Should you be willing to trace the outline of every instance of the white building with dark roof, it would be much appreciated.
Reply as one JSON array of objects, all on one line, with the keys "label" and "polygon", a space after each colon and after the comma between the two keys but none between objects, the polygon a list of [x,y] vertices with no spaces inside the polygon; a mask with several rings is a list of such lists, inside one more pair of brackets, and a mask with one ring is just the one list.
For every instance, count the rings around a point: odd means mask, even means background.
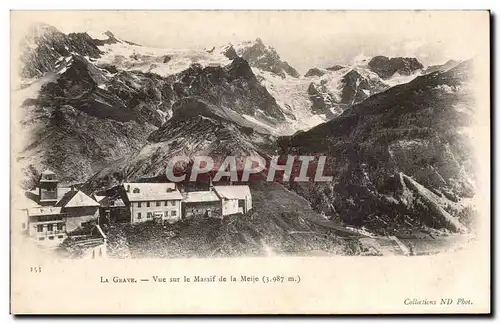
[{"label": "white building with dark roof", "polygon": [[[252,209],[252,197],[250,189],[247,185],[210,186],[210,190],[202,191],[180,192],[177,188],[175,183],[137,183],[127,182],[122,184],[124,194],[123,199],[124,203],[130,210],[130,223],[138,223],[152,221],[173,223],[185,218],[200,217],[221,217],[240,213],[245,214]],[[101,207],[110,207],[104,206],[107,198],[101,199],[96,195],[96,199],[100,199]]]},{"label": "white building with dark roof", "polygon": [[123,184],[130,207],[131,215],[131,223],[137,223],[150,220],[174,222],[182,219],[182,202],[183,198],[180,192],[176,188],[175,183],[125,183]]},{"label": "white building with dark roof", "polygon": [[183,216],[186,217],[204,216],[213,217],[222,217],[240,213],[245,214],[252,209],[252,197],[250,189],[247,185],[238,185],[216,186],[210,185],[210,189],[207,191],[196,191],[183,193]]},{"label": "white building with dark roof", "polygon": [[66,215],[62,209],[62,207],[40,206],[38,207],[26,208],[27,219],[28,217],[27,226],[27,234],[39,241],[51,241],[58,244],[62,242],[67,237],[66,230]]},{"label": "white building with dark roof", "polygon": [[187,192],[183,193],[183,216],[188,218],[193,217],[199,216],[208,217],[222,217],[222,206],[221,201],[218,195],[212,190],[207,191],[199,191]]},{"label": "white building with dark roof", "polygon": [[222,204],[222,214],[223,216],[240,213],[245,214],[252,209],[252,197],[251,192],[249,186],[245,185],[231,185],[227,186],[214,186],[214,190],[220,199]]}]

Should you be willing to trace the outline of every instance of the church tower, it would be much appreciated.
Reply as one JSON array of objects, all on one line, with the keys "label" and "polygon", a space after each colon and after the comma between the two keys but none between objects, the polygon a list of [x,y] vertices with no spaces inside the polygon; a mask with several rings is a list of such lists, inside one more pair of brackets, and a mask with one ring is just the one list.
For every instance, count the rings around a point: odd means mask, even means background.
[{"label": "church tower", "polygon": [[58,199],[57,191],[58,185],[58,181],[55,173],[48,169],[43,171],[40,178],[38,186],[39,191],[38,194],[39,199],[38,203],[43,206],[51,206],[56,204]]}]

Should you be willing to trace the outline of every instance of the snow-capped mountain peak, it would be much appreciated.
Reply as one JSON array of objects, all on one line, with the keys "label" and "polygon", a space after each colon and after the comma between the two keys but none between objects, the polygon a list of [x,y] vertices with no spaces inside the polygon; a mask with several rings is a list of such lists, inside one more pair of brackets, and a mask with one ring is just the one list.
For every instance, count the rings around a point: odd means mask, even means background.
[{"label": "snow-capped mountain peak", "polygon": [[271,46],[266,46],[260,37],[255,40],[253,41],[245,41],[238,44],[228,44],[222,47],[220,52],[224,54],[227,58],[233,59],[235,55],[244,58],[253,67],[265,71],[273,73],[283,78],[290,77],[296,78],[300,76],[298,72],[287,62],[282,60],[276,49]]}]

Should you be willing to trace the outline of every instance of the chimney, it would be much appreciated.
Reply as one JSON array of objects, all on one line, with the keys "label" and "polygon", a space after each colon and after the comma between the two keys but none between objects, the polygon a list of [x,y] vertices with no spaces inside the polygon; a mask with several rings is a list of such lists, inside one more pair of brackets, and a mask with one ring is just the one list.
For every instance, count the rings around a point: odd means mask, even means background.
[{"label": "chimney", "polygon": [[130,185],[127,185],[127,188],[126,190],[129,194],[130,190]]}]

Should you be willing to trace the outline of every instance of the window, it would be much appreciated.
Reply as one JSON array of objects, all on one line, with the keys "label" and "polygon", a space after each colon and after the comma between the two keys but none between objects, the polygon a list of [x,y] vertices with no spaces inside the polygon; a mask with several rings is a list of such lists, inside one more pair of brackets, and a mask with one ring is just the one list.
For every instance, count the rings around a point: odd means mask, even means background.
[{"label": "window", "polygon": [[47,232],[48,231],[53,231],[53,224],[48,224]]},{"label": "window", "polygon": [[25,229],[26,228],[26,224],[24,223],[22,223],[22,229]]},{"label": "window", "polygon": [[174,209],[172,212],[171,210],[171,215],[174,216],[176,216],[176,212]]},{"label": "window", "polygon": [[63,235],[59,235],[58,237],[59,239],[63,239],[65,237]]},{"label": "window", "polygon": [[140,193],[140,189],[138,188],[134,188],[133,191],[133,193]]},{"label": "window", "polygon": [[43,225],[37,225],[37,232],[43,232]]},{"label": "window", "polygon": [[141,219],[142,218],[141,213],[137,213],[137,219]]},{"label": "window", "polygon": [[63,224],[62,223],[58,223],[57,226],[57,230],[62,230],[63,228]]},{"label": "window", "polygon": [[138,202],[137,205],[138,208],[141,208],[141,202]]},{"label": "window", "polygon": [[152,213],[151,212],[147,212],[147,217],[148,219],[152,218]]},{"label": "window", "polygon": [[50,241],[51,240],[54,240],[54,236],[49,236]]},{"label": "window", "polygon": [[176,206],[176,202],[174,199],[172,202],[172,206]]},{"label": "window", "polygon": [[149,200],[146,204],[146,207],[150,207],[150,203]]},{"label": "window", "polygon": [[156,201],[156,205],[157,207],[161,206],[161,201]]},{"label": "window", "polygon": [[39,240],[42,241],[45,239],[44,237],[40,237]]},{"label": "window", "polygon": [[168,206],[168,201],[164,201],[164,206]]},{"label": "window", "polygon": [[168,215],[168,211],[165,211],[165,216],[168,217],[169,213]]}]

